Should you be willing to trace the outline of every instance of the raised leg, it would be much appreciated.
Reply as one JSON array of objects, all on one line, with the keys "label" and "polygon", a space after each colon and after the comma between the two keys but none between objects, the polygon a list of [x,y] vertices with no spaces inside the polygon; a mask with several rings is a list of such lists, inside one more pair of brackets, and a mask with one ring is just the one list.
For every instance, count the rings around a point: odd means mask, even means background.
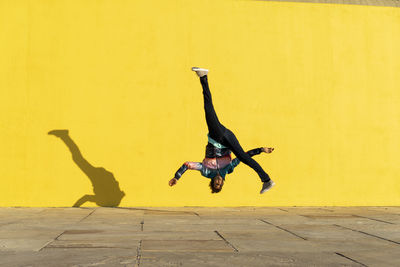
[{"label": "raised leg", "polygon": [[270,180],[270,177],[254,159],[252,159],[250,155],[244,151],[239,142],[233,133],[228,129],[227,129],[224,136],[223,143],[225,145],[234,153],[239,160],[247,165],[257,172],[262,182],[266,182]]},{"label": "raised leg", "polygon": [[214,139],[214,140],[219,141],[221,140],[225,132],[226,128],[220,123],[216,113],[213,105],[211,93],[209,88],[207,75],[204,76],[200,78],[201,84],[203,88],[204,104],[205,115],[208,128],[210,136]]}]

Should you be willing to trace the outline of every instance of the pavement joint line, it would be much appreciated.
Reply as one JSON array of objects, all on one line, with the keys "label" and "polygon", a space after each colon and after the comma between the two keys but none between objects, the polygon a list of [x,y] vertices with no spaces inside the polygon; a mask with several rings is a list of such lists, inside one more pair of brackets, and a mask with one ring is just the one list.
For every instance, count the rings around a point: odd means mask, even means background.
[{"label": "pavement joint line", "polygon": [[235,252],[239,252],[239,250],[228,241],[216,230],[214,232],[222,239],[230,246],[234,249]]},{"label": "pavement joint line", "polygon": [[343,228],[349,230],[356,232],[357,232],[373,237],[383,240],[393,243],[400,245],[400,242],[395,241],[388,239],[372,234],[368,233],[358,230],[354,229],[339,225],[335,224],[334,224],[335,226]]},{"label": "pavement joint line", "polygon": [[140,266],[141,256],[141,251],[142,241],[144,240],[140,240],[139,243],[137,250],[136,262],[135,267],[138,266],[136,267]]},{"label": "pavement joint line", "polygon": [[94,210],[80,220],[79,219],[78,223],[81,222],[87,218],[95,212],[98,208],[94,208],[96,209],[92,209]]},{"label": "pavement joint line", "polygon": [[336,252],[334,253],[337,255],[343,257],[352,261],[356,263],[362,265],[360,266],[364,266],[368,267],[368,266],[351,258],[347,256],[346,256],[343,254]]},{"label": "pavement joint line", "polygon": [[307,239],[295,233],[291,232],[291,231],[276,225],[269,222],[265,220],[261,219],[258,219],[261,221],[265,223],[273,226],[279,229],[289,233],[293,235],[306,241],[307,241]]},{"label": "pavement joint line", "polygon": [[[201,252],[205,252],[209,253],[212,252],[229,254],[236,253],[229,250],[229,251],[222,249],[212,249],[212,251],[209,249],[200,249],[196,248],[198,249],[179,249],[179,252],[186,252],[191,253],[196,252],[194,253]],[[159,252],[163,253],[170,252],[175,253],[178,251],[175,249],[146,249],[145,252]],[[146,258],[148,259],[152,257],[149,257],[144,256],[140,258],[146,259]]]},{"label": "pavement joint line", "polygon": [[377,221],[380,222],[394,225],[395,223],[390,222],[382,220],[377,219],[364,216],[358,215],[352,215],[356,217],[365,218],[371,220]]},{"label": "pavement joint line", "polygon": [[56,240],[58,240],[58,238],[66,232],[65,230],[63,231],[57,236],[52,240],[49,241],[43,246],[38,250],[38,252],[43,251],[41,250],[45,248]]},{"label": "pavement joint line", "polygon": [[[52,240],[51,240],[48,242],[42,247],[38,250],[40,252],[41,251],[49,245],[55,241],[59,239],[58,238],[66,232],[65,230],[63,231],[56,237]],[[96,208],[94,209],[92,210],[94,211],[92,211],[87,215],[83,218],[77,222],[77,223],[81,222],[88,217],[98,209]]]},{"label": "pavement joint line", "polygon": [[290,211],[280,208],[277,209],[281,210],[285,212],[289,212]]},{"label": "pavement joint line", "polygon": [[[192,211],[188,213],[192,213],[197,216],[200,217],[200,215],[196,212]],[[184,206],[187,207],[189,206]]]}]

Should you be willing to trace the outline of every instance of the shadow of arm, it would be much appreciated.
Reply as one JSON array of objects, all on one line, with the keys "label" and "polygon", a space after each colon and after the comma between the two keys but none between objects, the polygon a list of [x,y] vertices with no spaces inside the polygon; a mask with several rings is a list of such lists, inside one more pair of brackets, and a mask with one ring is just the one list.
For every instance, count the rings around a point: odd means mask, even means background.
[{"label": "shadow of arm", "polygon": [[95,195],[87,195],[87,194],[81,197],[81,198],[77,200],[73,206],[74,207],[79,207],[85,203],[89,201],[90,202],[95,202]]}]

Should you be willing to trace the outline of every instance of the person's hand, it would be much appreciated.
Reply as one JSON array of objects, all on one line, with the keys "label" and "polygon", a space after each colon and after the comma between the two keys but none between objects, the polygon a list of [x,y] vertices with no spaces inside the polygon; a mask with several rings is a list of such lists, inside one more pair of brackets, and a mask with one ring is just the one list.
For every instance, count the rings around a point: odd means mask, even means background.
[{"label": "person's hand", "polygon": [[273,149],[275,148],[266,147],[264,147],[263,146],[262,151],[266,153],[270,153],[275,150]]},{"label": "person's hand", "polygon": [[179,181],[175,178],[172,178],[169,182],[169,186],[172,186],[176,185],[177,181]]}]

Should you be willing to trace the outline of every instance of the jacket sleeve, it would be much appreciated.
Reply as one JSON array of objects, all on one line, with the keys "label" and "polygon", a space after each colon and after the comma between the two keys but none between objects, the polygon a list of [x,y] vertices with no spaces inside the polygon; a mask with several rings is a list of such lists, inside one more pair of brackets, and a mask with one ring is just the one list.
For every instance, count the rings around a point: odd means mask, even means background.
[{"label": "jacket sleeve", "polygon": [[255,148],[257,149],[253,149],[246,152],[250,157],[252,157],[261,153],[262,153],[262,148]]},{"label": "jacket sleeve", "polygon": [[185,162],[176,172],[174,178],[178,180],[181,178],[181,177],[188,169],[193,170],[199,170],[199,172],[202,168],[202,163],[198,162]]},{"label": "jacket sleeve", "polygon": [[228,174],[232,173],[235,167],[239,165],[240,161],[238,158],[236,158],[232,160],[230,164],[225,168],[227,168],[227,172]]}]

